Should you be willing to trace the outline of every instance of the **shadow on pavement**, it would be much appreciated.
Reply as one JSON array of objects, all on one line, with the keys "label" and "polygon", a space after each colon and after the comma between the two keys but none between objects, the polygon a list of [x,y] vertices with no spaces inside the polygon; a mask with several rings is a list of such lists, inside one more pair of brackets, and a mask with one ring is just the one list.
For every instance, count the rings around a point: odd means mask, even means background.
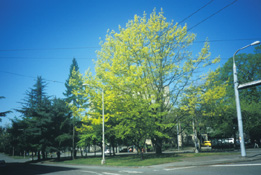
[{"label": "shadow on pavement", "polygon": [[[6,163],[6,166],[4,167],[0,167],[0,174],[3,175],[39,175],[43,174],[60,172],[62,174],[66,174],[65,172],[66,170],[68,174],[70,174],[68,171],[76,170],[78,168],[61,167],[57,166],[39,165],[27,163]],[[61,172],[65,171],[64,172],[64,173]]]}]

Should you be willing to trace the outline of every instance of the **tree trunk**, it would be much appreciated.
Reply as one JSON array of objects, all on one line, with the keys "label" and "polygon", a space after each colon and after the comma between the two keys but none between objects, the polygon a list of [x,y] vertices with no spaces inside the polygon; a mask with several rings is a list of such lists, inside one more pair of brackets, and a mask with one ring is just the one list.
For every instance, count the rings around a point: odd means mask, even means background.
[{"label": "tree trunk", "polygon": [[57,159],[59,162],[60,158],[60,151],[57,151]]},{"label": "tree trunk", "polygon": [[81,157],[83,157],[83,152],[82,147],[80,153],[81,153]]},{"label": "tree trunk", "polygon": [[77,154],[78,148],[77,150],[75,146],[74,151],[74,160],[77,156]]},{"label": "tree trunk", "polygon": [[40,160],[41,159],[40,152],[40,151],[37,152],[38,156],[38,160]]},{"label": "tree trunk", "polygon": [[162,154],[162,139],[157,137],[155,143],[156,154]]},{"label": "tree trunk", "polygon": [[42,150],[42,159],[45,160],[46,158],[45,151]]},{"label": "tree trunk", "polygon": [[197,131],[195,126],[195,122],[193,120],[193,125],[194,139],[195,149],[195,153],[199,153],[199,145],[197,135]]}]

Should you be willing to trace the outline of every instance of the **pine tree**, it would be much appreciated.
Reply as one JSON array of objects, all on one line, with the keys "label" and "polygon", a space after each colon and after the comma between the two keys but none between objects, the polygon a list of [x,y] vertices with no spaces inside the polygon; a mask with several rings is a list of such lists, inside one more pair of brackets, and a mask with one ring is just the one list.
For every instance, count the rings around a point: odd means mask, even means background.
[{"label": "pine tree", "polygon": [[[0,112],[0,117],[6,117],[5,116],[9,113],[11,113],[11,111],[7,111],[3,112]],[[0,96],[0,99],[2,99],[6,97]],[[0,122],[1,122],[1,118],[0,118]]]},{"label": "pine tree", "polygon": [[44,160],[46,156],[45,157],[46,150],[50,144],[48,132],[49,128],[49,125],[51,121],[51,114],[50,116],[51,108],[51,103],[48,96],[47,96],[45,91],[46,85],[45,81],[40,77],[37,77],[37,79],[36,83],[31,90],[27,92],[26,98],[24,100],[22,109],[18,109],[17,111],[21,113],[23,117],[27,124],[26,132],[32,136],[29,137],[29,141],[31,144],[31,149],[38,152],[38,159],[40,159],[40,151],[42,152],[43,158]]},{"label": "pine tree", "polygon": [[74,98],[75,100],[75,96],[72,93],[73,88],[72,85],[69,84],[69,81],[72,76],[72,74],[73,70],[78,71],[79,69],[78,63],[77,62],[75,58],[73,58],[72,63],[70,67],[70,71],[69,74],[68,79],[67,79],[65,84],[66,90],[63,94],[66,98],[66,102],[70,103]]},{"label": "pine tree", "polygon": [[[75,74],[75,72],[79,72],[79,67],[77,62],[75,58],[74,57],[71,65],[70,68],[69,76],[65,83],[66,89],[66,90],[64,94],[66,96],[65,100],[67,104],[74,104],[75,106],[79,106],[78,104],[78,100],[79,96],[74,95],[73,92],[74,91],[79,87],[83,88],[83,82],[79,76],[81,74]],[[79,139],[76,137],[75,128],[77,121],[78,121],[77,116],[72,115],[68,117],[73,117],[71,118],[72,136],[72,159],[74,159],[76,155],[75,148],[76,139],[77,140]],[[77,81],[77,85],[74,85],[70,84],[70,80],[72,79],[76,79],[80,81]]]}]

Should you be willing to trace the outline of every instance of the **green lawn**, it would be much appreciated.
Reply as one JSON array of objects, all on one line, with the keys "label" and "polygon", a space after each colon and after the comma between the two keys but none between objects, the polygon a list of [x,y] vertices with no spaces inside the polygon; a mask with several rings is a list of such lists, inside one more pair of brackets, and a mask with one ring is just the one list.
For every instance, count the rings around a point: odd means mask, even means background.
[{"label": "green lawn", "polygon": [[[200,153],[196,154],[194,153],[166,154],[159,155],[151,154],[144,154],[143,159],[142,161],[140,155],[133,155],[111,156],[112,157],[107,156],[105,165],[110,166],[146,166],[155,165],[173,162],[182,161],[183,159],[195,157],[199,157],[215,155],[226,155],[237,154],[239,153],[228,152],[224,152],[220,153]],[[48,163],[52,163],[50,162],[56,163],[86,165],[101,165],[101,157],[90,157],[86,158],[78,158],[74,160],[50,161],[48,161]]]}]

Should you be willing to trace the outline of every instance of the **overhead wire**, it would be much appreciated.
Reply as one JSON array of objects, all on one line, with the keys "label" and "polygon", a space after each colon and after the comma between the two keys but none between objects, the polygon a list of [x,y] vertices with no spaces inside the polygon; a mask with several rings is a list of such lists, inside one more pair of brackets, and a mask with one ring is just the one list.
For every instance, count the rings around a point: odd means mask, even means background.
[{"label": "overhead wire", "polygon": [[[32,49],[34,48],[20,49],[4,49],[0,50],[0,52],[13,51],[25,51],[32,50],[30,51],[37,50],[64,50],[75,49],[100,48],[100,47],[91,46],[88,46],[84,47],[76,47],[58,48],[38,48]],[[201,21],[196,24],[188,29],[187,31],[189,31],[201,24],[207,20],[233,4],[239,0],[234,0],[234,1],[217,11]],[[180,23],[184,22],[185,21],[204,8],[214,1],[215,0],[210,0],[210,1],[195,11],[179,22]],[[37,77],[28,76],[20,74],[4,71],[0,71],[0,72],[14,75],[19,76],[30,78],[34,78],[35,79]],[[253,40],[251,39],[233,39],[229,40],[213,40],[208,42],[218,42],[231,41],[248,40]],[[62,82],[53,80],[49,80],[45,79],[47,81],[60,83],[64,83]],[[204,42],[206,41],[195,41],[195,43],[199,43]],[[1,58],[8,58],[8,57],[0,57]],[[17,57],[13,57],[11,58],[16,58]],[[22,57],[25,58],[27,57]],[[86,58],[89,59],[91,58]],[[45,57],[44,59],[46,59]],[[61,59],[63,59],[62,57]],[[10,58],[12,57],[9,57]]]},{"label": "overhead wire", "polygon": [[222,8],[209,16],[196,24],[188,29],[187,31],[189,31],[201,24],[210,18],[219,13],[223,10],[232,5],[239,0],[234,0],[234,1]]},{"label": "overhead wire", "polygon": [[81,49],[92,49],[101,48],[97,46],[84,46],[82,47],[73,47],[57,48],[31,48],[15,49],[0,49],[0,52],[4,52],[15,51],[32,51],[47,50],[66,50]]},{"label": "overhead wire", "polygon": [[[212,40],[208,40],[209,43],[214,42],[226,42],[239,41],[256,40],[260,38],[242,38],[240,39],[222,39]],[[0,50],[0,52],[3,51],[3,52],[8,51],[17,51],[34,50],[54,50],[59,48],[49,48],[43,49],[45,48],[40,48],[38,49],[16,49],[4,50]],[[0,60],[2,58],[26,58],[43,59],[72,59],[70,58],[43,58],[27,57],[18,57],[12,56],[10,57],[0,56]],[[91,48],[101,48],[99,47],[93,47],[85,46],[87,47],[81,47],[82,48],[86,48],[84,49]],[[203,41],[194,41],[194,43],[204,43],[205,41],[201,40]],[[79,59],[97,59],[95,58],[76,58]],[[70,49],[78,49],[79,47],[70,47],[72,48],[67,48]],[[58,50],[63,49],[67,49],[65,48],[61,48]]]},{"label": "overhead wire", "polygon": [[210,1],[198,9],[194,12],[189,15],[179,22],[177,23],[182,23],[188,19],[201,10],[207,6],[215,0],[210,0]]},{"label": "overhead wire", "polygon": [[[11,72],[7,71],[4,71],[0,70],[1,73],[4,73],[13,75],[23,77],[34,79],[37,79],[37,77],[25,75]],[[43,80],[47,81],[48,82],[59,83],[64,84],[64,82],[53,80],[43,78]]]},{"label": "overhead wire", "polygon": [[[0,49],[0,52],[17,51],[31,51],[48,50],[64,50],[81,49],[93,49],[102,48],[99,46],[84,46],[82,47],[74,47],[56,48],[33,48],[15,49]],[[187,31],[191,30],[204,22],[215,15],[221,12],[221,11],[235,3],[235,2],[239,0],[234,0],[234,1],[217,11],[201,21],[196,24],[188,29]],[[204,8],[214,1],[215,0],[211,0],[205,4],[201,7],[186,17],[179,22],[180,23],[181,23],[185,21]]]}]

